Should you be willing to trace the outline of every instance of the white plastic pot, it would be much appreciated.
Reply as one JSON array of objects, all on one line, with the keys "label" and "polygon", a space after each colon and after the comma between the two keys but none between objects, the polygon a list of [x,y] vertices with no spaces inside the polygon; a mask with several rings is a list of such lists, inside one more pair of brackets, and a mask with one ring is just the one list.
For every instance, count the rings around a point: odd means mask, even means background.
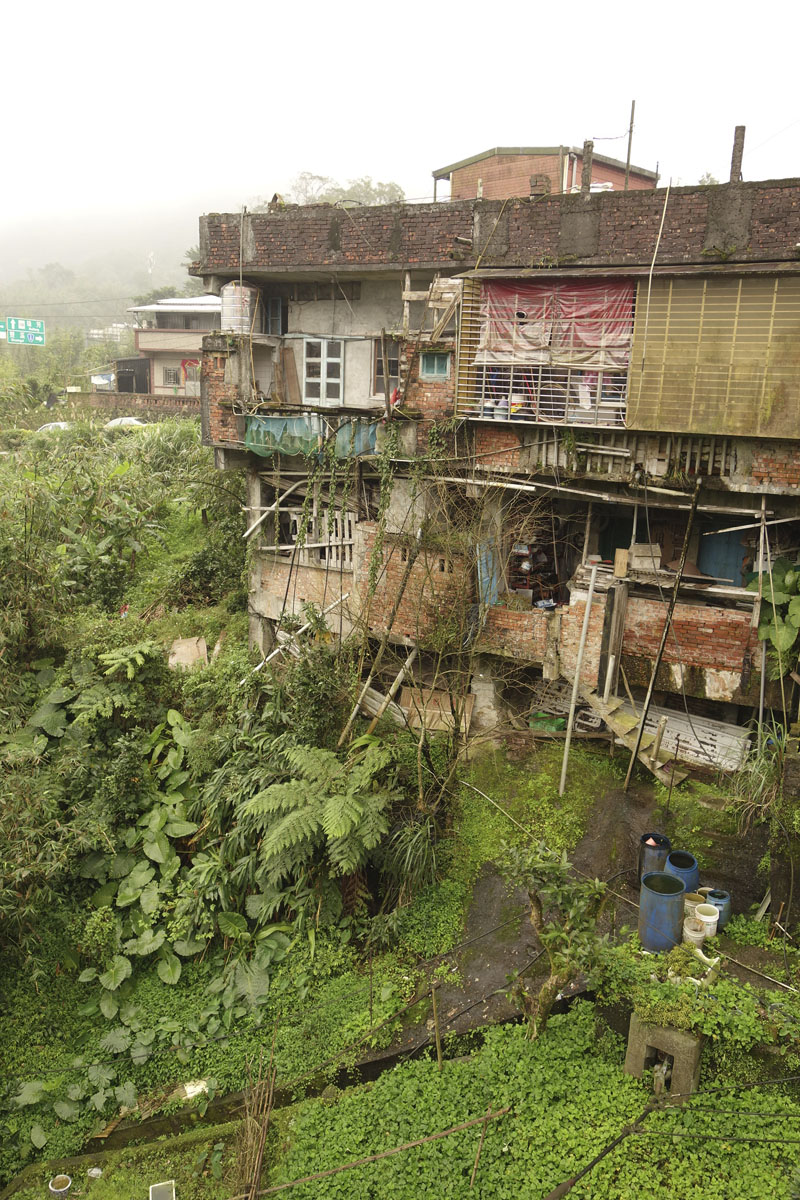
[{"label": "white plastic pot", "polygon": [[686,917],[690,918],[694,917],[697,905],[704,902],[704,897],[698,893],[686,893],[684,896],[684,906]]},{"label": "white plastic pot", "polygon": [[698,920],[702,922],[705,928],[705,937],[712,937],[716,935],[719,917],[719,910],[713,905],[705,902],[696,906],[694,917]]},{"label": "white plastic pot", "polygon": [[70,1189],[73,1180],[68,1175],[60,1174],[50,1179],[48,1186],[50,1195],[56,1197],[65,1197]]},{"label": "white plastic pot", "polygon": [[702,946],[706,936],[705,926],[703,922],[695,917],[687,917],[684,922],[683,929],[683,942],[699,947]]}]

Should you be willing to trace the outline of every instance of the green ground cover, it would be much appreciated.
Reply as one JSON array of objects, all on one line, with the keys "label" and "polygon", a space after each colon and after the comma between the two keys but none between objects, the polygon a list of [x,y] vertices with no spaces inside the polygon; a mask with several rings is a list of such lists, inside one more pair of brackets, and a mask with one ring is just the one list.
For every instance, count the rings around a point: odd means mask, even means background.
[{"label": "green ground cover", "polygon": [[[641,1083],[621,1073],[622,1045],[612,1033],[597,1034],[592,1006],[578,1002],[567,1015],[553,1017],[541,1039],[532,1043],[521,1026],[488,1030],[483,1047],[466,1060],[446,1062],[440,1075],[434,1061],[411,1063],[385,1074],[374,1083],[326,1101],[308,1101],[278,1114],[264,1186],[282,1183],[394,1147],[507,1106],[511,1113],[488,1125],[472,1193],[479,1197],[538,1200],[584,1165],[642,1111],[650,1093],[649,1081]],[[571,1192],[578,1200],[621,1200],[675,1196],[685,1200],[754,1200],[790,1197],[790,1174],[800,1159],[797,1145],[704,1140],[703,1134],[772,1137],[800,1117],[800,1105],[772,1089],[746,1092],[723,1104],[713,1098],[696,1101],[743,1112],[744,1116],[717,1116],[688,1107],[647,1117],[648,1136],[630,1137]],[[462,1195],[468,1189],[481,1131],[473,1128],[389,1158],[295,1188],[292,1195],[304,1198],[395,1196],[402,1200],[425,1195]],[[670,1132],[699,1134],[696,1138],[654,1136]]]},{"label": "green ground cover", "polygon": [[[129,1200],[133,1196],[147,1196],[150,1184],[173,1180],[179,1200],[225,1200],[235,1189],[238,1121],[223,1125],[194,1130],[177,1137],[166,1137],[144,1146],[131,1145],[118,1150],[99,1153],[75,1163],[52,1159],[45,1168],[29,1168],[14,1194],[16,1200],[39,1200],[46,1192],[48,1180],[56,1173],[66,1173],[74,1180],[69,1195],[94,1200]],[[102,1173],[99,1178],[89,1178],[87,1172],[91,1166],[99,1167]]]}]

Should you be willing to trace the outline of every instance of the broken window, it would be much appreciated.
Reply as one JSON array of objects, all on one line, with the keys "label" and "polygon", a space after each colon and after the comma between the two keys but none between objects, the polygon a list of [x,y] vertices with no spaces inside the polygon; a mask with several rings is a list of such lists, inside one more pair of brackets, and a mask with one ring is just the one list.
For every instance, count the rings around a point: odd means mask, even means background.
[{"label": "broken window", "polygon": [[[393,339],[386,339],[386,347],[389,375],[389,389],[390,393],[399,385],[400,341]],[[383,358],[381,341],[378,337],[374,343],[374,394],[383,396],[384,392]]]},{"label": "broken window", "polygon": [[305,515],[305,534],[300,545],[300,531],[303,527],[304,517],[302,507],[290,507],[280,510],[278,520],[278,541],[274,543],[275,523],[270,521],[270,527],[264,531],[261,547],[263,551],[270,552],[291,560],[298,566],[320,566],[352,571],[353,563],[354,528],[357,517],[354,512],[321,505],[315,512]]},{"label": "broken window", "polygon": [[617,426],[624,425],[634,309],[634,284],[630,281],[606,281],[564,280],[546,283],[519,281],[483,282],[476,311],[466,313],[462,322],[461,351],[467,367],[459,396],[459,411],[475,416],[536,422]]},{"label": "broken window", "polygon": [[304,375],[304,399],[306,403],[333,406],[340,405],[342,398],[343,372],[343,342],[338,339],[306,339],[305,344]]}]

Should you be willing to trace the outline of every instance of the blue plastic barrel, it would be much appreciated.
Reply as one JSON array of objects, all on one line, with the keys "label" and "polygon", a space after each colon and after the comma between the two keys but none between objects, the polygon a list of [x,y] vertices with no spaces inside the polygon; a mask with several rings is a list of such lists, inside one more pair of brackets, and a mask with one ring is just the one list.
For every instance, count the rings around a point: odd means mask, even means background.
[{"label": "blue plastic barrel", "polygon": [[731,899],[730,894],[720,889],[715,889],[708,892],[706,898],[706,902],[711,904],[719,910],[719,919],[717,928],[720,930],[727,924],[731,916]]},{"label": "blue plastic barrel", "polygon": [[664,869],[667,873],[672,874],[681,879],[687,892],[696,892],[699,885],[699,867],[696,859],[690,852],[683,850],[671,850],[667,857]]},{"label": "blue plastic barrel", "polygon": [[678,877],[665,871],[648,873],[641,879],[638,930],[639,938],[644,948],[655,952],[668,951],[681,944],[684,918],[684,885]]},{"label": "blue plastic barrel", "polygon": [[[645,874],[658,871],[663,871],[667,856],[672,848],[669,838],[658,832],[646,832],[641,835],[639,847],[638,866],[638,876],[639,882]],[[649,842],[656,842],[655,846],[646,844]]]}]

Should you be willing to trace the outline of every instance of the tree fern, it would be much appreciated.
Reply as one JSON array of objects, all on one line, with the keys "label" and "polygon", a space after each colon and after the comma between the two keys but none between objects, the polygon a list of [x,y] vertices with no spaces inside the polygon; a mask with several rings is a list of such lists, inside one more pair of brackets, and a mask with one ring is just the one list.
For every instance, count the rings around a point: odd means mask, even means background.
[{"label": "tree fern", "polygon": [[309,843],[309,851],[320,835],[321,830],[320,813],[318,806],[307,805],[296,809],[288,813],[271,825],[261,845],[261,858],[265,863],[288,848],[304,842]]},{"label": "tree fern", "polygon": [[327,839],[343,838],[348,837],[358,825],[363,815],[363,805],[360,798],[349,792],[331,795],[326,797],[322,809],[321,821]]}]

